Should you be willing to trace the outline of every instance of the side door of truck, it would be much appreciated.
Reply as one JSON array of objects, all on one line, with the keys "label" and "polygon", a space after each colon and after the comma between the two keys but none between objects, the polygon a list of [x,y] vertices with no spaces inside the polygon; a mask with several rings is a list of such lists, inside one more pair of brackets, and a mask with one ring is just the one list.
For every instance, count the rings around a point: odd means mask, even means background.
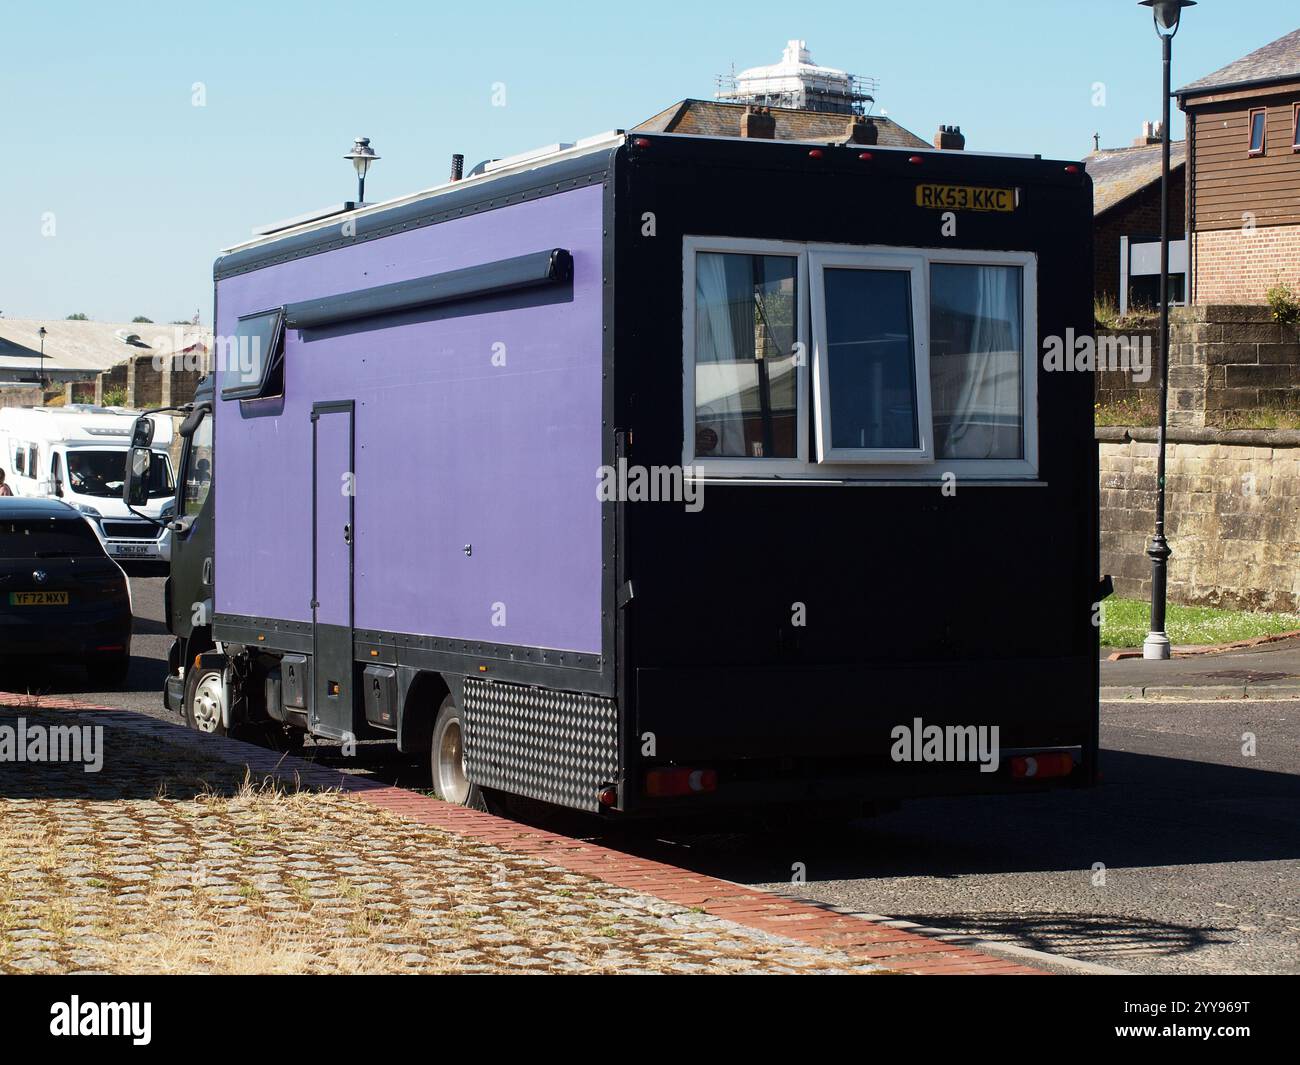
[{"label": "side door of truck", "polygon": [[353,557],[355,506],[353,401],[317,402],[312,408],[313,436],[313,593],[312,597],[313,627],[312,702],[308,713],[311,732],[336,739],[354,736],[353,670]]}]

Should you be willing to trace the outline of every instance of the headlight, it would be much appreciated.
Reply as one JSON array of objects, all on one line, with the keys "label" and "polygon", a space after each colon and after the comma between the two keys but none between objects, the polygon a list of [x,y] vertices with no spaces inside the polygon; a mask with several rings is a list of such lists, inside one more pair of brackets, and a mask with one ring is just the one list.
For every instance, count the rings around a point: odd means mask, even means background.
[{"label": "headlight", "polygon": [[102,517],[101,513],[94,507],[81,503],[73,502],[70,505],[87,517],[98,520]]},{"label": "headlight", "polygon": [[160,520],[167,520],[175,516],[176,510],[175,500],[173,499],[165,503],[161,508],[159,514]]}]

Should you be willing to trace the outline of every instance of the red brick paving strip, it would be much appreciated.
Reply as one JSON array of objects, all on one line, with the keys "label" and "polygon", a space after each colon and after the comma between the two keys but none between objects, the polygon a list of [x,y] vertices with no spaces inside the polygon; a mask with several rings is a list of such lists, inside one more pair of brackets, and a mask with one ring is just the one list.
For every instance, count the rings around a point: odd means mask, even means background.
[{"label": "red brick paving strip", "polygon": [[[873,962],[901,975],[1048,975],[1043,971],[927,936],[884,926],[857,916],[840,913],[813,901],[778,895],[528,826],[400,788],[357,777],[239,741],[185,730],[186,736],[211,744],[221,759],[247,765],[252,772],[308,786],[341,790],[389,813],[520,854],[536,856],[564,869],[683,906],[697,907],[723,920],[811,945],[840,950],[854,958]],[[128,728],[173,741],[179,726],[117,708],[0,692],[0,705],[16,709],[62,709],[116,714]]]}]

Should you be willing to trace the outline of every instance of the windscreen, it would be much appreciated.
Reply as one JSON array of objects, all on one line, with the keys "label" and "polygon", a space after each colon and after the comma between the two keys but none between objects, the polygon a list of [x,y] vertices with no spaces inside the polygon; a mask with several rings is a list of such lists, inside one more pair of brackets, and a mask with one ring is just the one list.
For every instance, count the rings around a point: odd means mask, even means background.
[{"label": "windscreen", "polygon": [[[68,486],[73,493],[84,496],[121,499],[127,452],[122,451],[76,450],[67,452],[67,468]],[[152,499],[171,497],[174,493],[174,484],[165,453],[154,451],[148,481],[148,497]]]},{"label": "windscreen", "polygon": [[104,554],[99,541],[91,527],[83,518],[71,514],[66,517],[50,518],[0,519],[0,559],[31,559],[61,557],[79,557]]}]

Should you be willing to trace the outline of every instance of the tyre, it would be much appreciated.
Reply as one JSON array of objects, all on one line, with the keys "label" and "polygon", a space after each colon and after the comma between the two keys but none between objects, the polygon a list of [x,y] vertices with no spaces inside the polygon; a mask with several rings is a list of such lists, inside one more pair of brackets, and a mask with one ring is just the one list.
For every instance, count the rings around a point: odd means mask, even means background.
[{"label": "tyre", "polygon": [[433,729],[430,759],[431,777],[434,790],[442,800],[482,811],[489,811],[492,806],[492,794],[469,782],[465,771],[464,752],[464,733],[461,712],[452,695],[448,694],[438,710]]},{"label": "tyre", "polygon": [[125,686],[127,679],[131,660],[129,654],[92,661],[85,666],[89,682],[93,687],[104,690],[116,690]]},{"label": "tyre", "polygon": [[183,710],[186,723],[197,731],[223,736],[228,733],[224,722],[228,714],[224,705],[225,696],[222,669],[208,666],[189,670],[187,674]]}]

